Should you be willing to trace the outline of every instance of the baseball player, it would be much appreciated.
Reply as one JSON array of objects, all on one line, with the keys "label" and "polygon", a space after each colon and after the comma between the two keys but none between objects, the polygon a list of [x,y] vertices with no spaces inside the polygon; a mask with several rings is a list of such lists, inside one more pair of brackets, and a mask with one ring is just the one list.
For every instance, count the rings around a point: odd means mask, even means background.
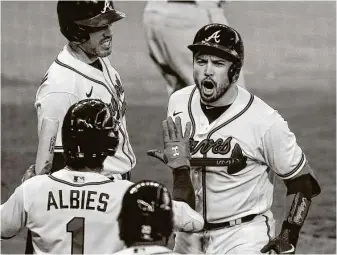
[{"label": "baseball player", "polygon": [[[104,102],[109,104],[116,114],[116,118],[120,121],[119,132],[119,144],[114,158],[108,156],[104,164],[103,174],[107,176],[117,178],[122,174],[130,180],[129,171],[136,165],[136,158],[131,145],[126,125],[126,103],[120,75],[111,65],[108,57],[112,52],[113,23],[124,18],[125,14],[115,9],[112,1],[58,1],[57,6],[58,19],[61,33],[67,38],[68,42],[58,55],[46,73],[36,94],[35,106],[38,119],[38,129],[40,131],[43,117],[53,117],[59,120],[61,128],[64,116],[70,106],[81,99],[94,98],[100,99]],[[63,149],[59,130],[55,147],[55,154],[53,164],[53,171],[64,167],[62,153]]]},{"label": "baseball player", "polygon": [[[122,199],[125,192],[133,183],[127,180],[114,180],[102,175],[103,163],[107,156],[113,157],[116,153],[119,142],[118,132],[120,123],[115,117],[116,115],[108,105],[97,99],[84,99],[71,106],[66,113],[61,130],[65,161],[66,167],[49,175],[34,176],[34,168],[29,168],[26,173],[23,184],[17,188],[8,201],[0,206],[1,222],[1,239],[8,239],[16,235],[25,226],[32,232],[33,253],[61,253],[65,254],[84,253],[112,253],[122,249],[125,245],[119,238],[119,232],[117,220],[120,210]],[[203,228],[203,218],[184,202],[190,200],[186,197],[180,196],[179,201],[174,201],[175,218],[173,222],[176,228],[183,231],[197,231]],[[174,189],[182,181],[192,188],[191,178],[185,178],[175,174],[178,170],[173,169],[174,177]],[[174,124],[163,132],[176,132],[178,126]],[[169,161],[179,167],[179,158]]]},{"label": "baseball player", "polygon": [[[143,22],[145,30],[145,36],[147,43],[150,57],[158,68],[165,79],[167,83],[167,91],[169,96],[175,91],[190,85],[194,84],[193,75],[193,60],[186,46],[193,40],[194,36],[200,27],[207,24],[216,22],[225,24],[229,24],[224,14],[224,1],[213,0],[209,1],[182,1],[164,0],[162,1],[148,1],[143,14]],[[244,78],[242,71],[238,83],[238,85],[245,87]]]},{"label": "baseball player", "polygon": [[120,239],[123,240],[128,248],[118,252],[115,254],[173,254],[172,250],[171,250],[166,247],[171,234],[173,230],[173,219],[176,212],[169,193],[166,187],[159,183],[154,181],[142,181],[129,187],[123,198],[121,210],[118,219],[120,234]]},{"label": "baseball player", "polygon": [[[192,125],[190,146],[191,160],[191,176],[196,195],[196,211],[203,215],[205,223],[203,231],[191,234],[180,232],[176,234],[174,251],[180,253],[215,253],[219,254],[236,253],[254,254],[273,250],[278,253],[294,253],[301,228],[307,215],[313,197],[320,193],[320,188],[303,152],[296,141],[295,135],[290,131],[287,123],[278,112],[257,97],[241,87],[237,86],[237,80],[244,61],[244,51],[242,38],[237,31],[223,24],[213,23],[202,27],[196,34],[192,45],[187,46],[192,51],[194,62],[193,75],[196,84],[175,92],[170,98],[168,108],[168,116],[180,116],[183,128],[190,121]],[[273,201],[274,173],[283,180],[287,188],[288,213],[283,222],[280,234],[275,237],[275,221],[270,209]],[[151,155],[164,160],[159,151]]]},{"label": "baseball player", "polygon": [[28,179],[19,186],[8,200],[1,207],[1,239],[7,239],[16,235],[25,226],[32,232],[33,253],[75,254],[92,253],[110,253],[122,249],[124,245],[118,237],[118,228],[117,219],[123,194],[132,183],[126,180],[113,180],[101,174],[103,163],[107,156],[114,156],[119,142],[118,130],[120,124],[108,106],[100,100],[86,99],[76,103],[69,108],[65,115],[61,131],[64,156],[66,167],[49,175],[41,175]]}]

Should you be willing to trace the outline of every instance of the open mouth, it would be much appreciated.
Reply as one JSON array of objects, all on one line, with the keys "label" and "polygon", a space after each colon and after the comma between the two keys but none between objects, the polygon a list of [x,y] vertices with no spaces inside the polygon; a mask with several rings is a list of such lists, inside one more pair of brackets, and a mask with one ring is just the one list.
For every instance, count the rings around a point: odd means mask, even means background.
[{"label": "open mouth", "polygon": [[103,45],[105,47],[110,47],[111,45],[111,38],[106,38],[108,39],[105,39],[101,41],[101,45]]},{"label": "open mouth", "polygon": [[213,91],[215,87],[215,85],[213,81],[209,80],[206,80],[202,82],[203,93],[206,95],[212,95]]}]

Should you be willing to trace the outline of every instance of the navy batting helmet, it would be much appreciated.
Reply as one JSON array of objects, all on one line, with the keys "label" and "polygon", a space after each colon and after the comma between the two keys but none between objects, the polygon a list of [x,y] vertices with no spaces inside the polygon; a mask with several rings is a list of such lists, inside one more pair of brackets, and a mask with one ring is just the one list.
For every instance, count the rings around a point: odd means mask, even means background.
[{"label": "navy batting helmet", "polygon": [[172,200],[169,192],[165,186],[155,181],[145,180],[134,184],[127,190],[124,196],[120,213],[118,218],[120,229],[120,238],[124,241],[127,246],[129,246],[136,242],[150,242],[163,240],[163,238],[169,239],[173,229],[173,221]]},{"label": "navy batting helmet", "polygon": [[213,53],[221,56],[233,63],[231,67],[228,72],[228,78],[230,82],[234,82],[238,79],[244,60],[244,48],[242,39],[239,33],[234,29],[223,24],[214,23],[206,25],[199,30],[196,35],[194,39],[193,44],[189,45],[188,47],[194,54],[199,51],[207,53]]},{"label": "navy batting helmet", "polygon": [[112,23],[117,21],[125,17],[124,13],[116,10],[114,7],[113,2],[108,0],[102,1],[89,0],[69,1],[63,1],[59,0],[57,4],[57,11],[60,28],[62,34],[70,41],[83,42],[89,39],[89,34],[93,32],[97,31],[107,26]]},{"label": "navy batting helmet", "polygon": [[64,118],[62,129],[62,141],[64,152],[65,161],[66,165],[76,168],[86,167],[97,167],[101,166],[106,157],[114,155],[119,142],[118,135],[119,121],[113,117],[115,116],[107,104],[97,99],[84,99],[72,105],[68,110]]}]

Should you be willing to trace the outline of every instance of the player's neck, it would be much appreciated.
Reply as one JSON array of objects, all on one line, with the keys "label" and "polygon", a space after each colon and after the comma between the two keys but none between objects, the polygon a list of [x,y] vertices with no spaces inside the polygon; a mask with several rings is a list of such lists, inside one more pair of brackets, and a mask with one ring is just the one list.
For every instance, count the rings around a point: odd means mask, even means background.
[{"label": "player's neck", "polygon": [[208,106],[212,106],[216,107],[223,106],[231,105],[235,100],[238,94],[238,88],[236,84],[232,84],[223,96],[218,99],[217,101],[210,103],[206,103],[202,101],[202,103]]},{"label": "player's neck", "polygon": [[94,62],[98,59],[98,56],[95,56],[87,54],[80,46],[75,43],[70,42],[69,45],[69,50],[72,55],[77,59],[85,63],[90,64]]}]

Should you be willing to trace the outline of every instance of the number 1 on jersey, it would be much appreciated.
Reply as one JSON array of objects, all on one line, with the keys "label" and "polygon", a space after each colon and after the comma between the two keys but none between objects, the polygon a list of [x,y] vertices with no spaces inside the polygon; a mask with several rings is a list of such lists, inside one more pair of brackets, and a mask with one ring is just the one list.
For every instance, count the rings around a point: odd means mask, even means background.
[{"label": "number 1 on jersey", "polygon": [[67,231],[71,233],[72,235],[71,250],[71,254],[84,254],[84,232],[85,218],[81,217],[74,217],[68,222],[66,227]]}]

